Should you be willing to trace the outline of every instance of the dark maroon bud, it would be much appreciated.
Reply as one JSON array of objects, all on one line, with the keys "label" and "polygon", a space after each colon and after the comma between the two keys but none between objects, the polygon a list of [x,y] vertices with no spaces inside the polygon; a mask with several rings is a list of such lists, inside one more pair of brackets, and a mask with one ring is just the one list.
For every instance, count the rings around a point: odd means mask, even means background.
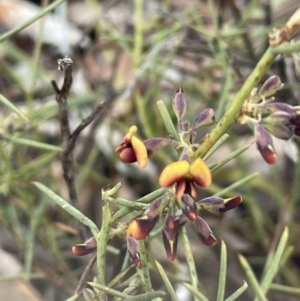
[{"label": "dark maroon bud", "polygon": [[238,196],[231,198],[223,200],[225,201],[224,208],[220,208],[219,211],[221,213],[222,213],[235,208],[240,205],[242,201],[242,197],[241,196]]},{"label": "dark maroon bud", "polygon": [[173,261],[175,260],[177,252],[178,237],[179,233],[179,229],[181,226],[179,222],[180,218],[181,217],[177,215],[177,216],[172,213],[172,209],[170,207],[168,214],[166,218],[164,227],[162,233],[164,246],[165,248],[168,260]]},{"label": "dark maroon bud", "polygon": [[277,156],[275,152],[271,136],[259,123],[255,123],[254,125],[254,129],[256,142],[257,148],[266,162],[270,164],[272,164],[276,162],[277,158]]},{"label": "dark maroon bud", "polygon": [[210,228],[206,222],[200,217],[198,216],[196,220],[196,223],[198,235],[199,239],[206,245],[210,246],[214,246],[217,242],[216,238],[214,237]]},{"label": "dark maroon bud", "polygon": [[276,91],[280,90],[283,86],[283,85],[280,78],[278,76],[274,75],[267,79],[259,91],[258,94],[263,97],[267,97],[274,94]]},{"label": "dark maroon bud", "polygon": [[174,112],[177,117],[178,120],[181,121],[183,116],[184,116],[186,109],[186,105],[187,107],[186,101],[184,97],[184,92],[182,88],[180,87],[176,89],[175,96],[172,102]]},{"label": "dark maroon bud", "polygon": [[291,118],[294,118],[296,116],[297,112],[297,110],[292,106],[288,104],[284,103],[277,102],[274,102],[270,103],[266,103],[262,105],[263,108],[268,110],[272,112],[281,111],[283,111],[289,114]]},{"label": "dark maroon bud", "polygon": [[193,130],[197,128],[207,126],[212,125],[216,123],[215,118],[215,114],[213,109],[209,108],[207,108],[198,115],[195,119],[191,127]]},{"label": "dark maroon bud", "polygon": [[139,249],[137,240],[136,240],[132,237],[128,235],[127,238],[127,247],[129,255],[132,260],[136,266],[140,268],[141,267],[141,263]]},{"label": "dark maroon bud", "polygon": [[188,194],[184,194],[181,199],[183,204],[182,209],[183,212],[190,220],[195,221],[197,217],[197,206],[195,202],[192,197],[191,198]]},{"label": "dark maroon bud", "polygon": [[78,244],[74,246],[73,245],[72,250],[73,254],[77,256],[83,256],[91,253],[96,249],[94,248],[89,248],[89,250],[86,246],[86,244]]}]

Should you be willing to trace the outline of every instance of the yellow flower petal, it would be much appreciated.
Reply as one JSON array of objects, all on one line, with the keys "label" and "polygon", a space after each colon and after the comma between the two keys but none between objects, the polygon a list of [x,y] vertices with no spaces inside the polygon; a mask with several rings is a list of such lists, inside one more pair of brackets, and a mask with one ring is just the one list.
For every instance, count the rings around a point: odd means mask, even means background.
[{"label": "yellow flower petal", "polygon": [[169,187],[173,185],[175,183],[185,178],[185,176],[188,172],[190,167],[190,163],[184,160],[180,161],[174,162],[166,166],[162,172],[159,178],[159,182],[160,186],[165,187]]},{"label": "yellow flower petal", "polygon": [[145,145],[140,139],[135,136],[132,136],[131,141],[132,147],[134,151],[136,157],[136,161],[137,161],[140,168],[142,168],[146,167],[148,161],[148,157],[147,150]]},{"label": "yellow flower petal", "polygon": [[137,127],[134,125],[130,127],[127,134],[124,137],[124,142],[127,144],[131,142],[133,136],[137,131]]},{"label": "yellow flower petal", "polygon": [[206,164],[202,159],[198,158],[191,164],[189,172],[192,177],[192,180],[198,185],[202,187],[206,187],[210,185],[212,181],[212,178],[211,173],[209,168]]}]

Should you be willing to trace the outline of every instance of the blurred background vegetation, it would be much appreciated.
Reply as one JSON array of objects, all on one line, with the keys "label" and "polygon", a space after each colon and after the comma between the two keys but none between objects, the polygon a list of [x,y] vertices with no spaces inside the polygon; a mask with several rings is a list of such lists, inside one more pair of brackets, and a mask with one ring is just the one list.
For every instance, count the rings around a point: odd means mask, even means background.
[{"label": "blurred background vegetation", "polygon": [[[100,226],[101,222],[101,187],[122,182],[121,196],[133,201],[158,188],[158,176],[164,166],[177,158],[171,146],[154,155],[148,167],[141,171],[134,165],[123,165],[114,151],[130,125],[137,124],[141,138],[168,137],[155,103],[162,98],[172,114],[171,100],[177,87],[182,85],[188,104],[187,119],[191,121],[202,110],[209,107],[215,109],[217,121],[223,115],[226,108],[268,46],[268,34],[274,26],[282,26],[299,6],[299,0],[226,0],[213,1],[176,0],[120,1],[74,0],[65,2],[31,25],[6,39],[0,39],[0,91],[1,95],[0,115],[0,300],[64,300],[73,294],[89,258],[76,258],[71,251],[72,246],[82,242],[77,234],[77,222],[34,187],[32,181],[40,181],[64,198],[69,199],[60,163],[61,143],[57,104],[50,82],[54,78],[60,85],[64,74],[57,70],[57,60],[68,54],[72,59],[74,80],[68,101],[72,130],[101,102],[107,102],[106,110],[79,136],[75,150],[75,168],[80,210]],[[287,144],[276,143],[275,147],[279,157],[278,163],[271,166],[265,163],[253,145],[244,154],[213,173],[213,186],[198,192],[201,198],[213,194],[255,172],[260,173],[248,183],[230,191],[226,196],[243,195],[243,204],[238,208],[221,216],[203,213],[218,240],[224,239],[228,250],[228,267],[226,287],[226,296],[235,291],[246,277],[236,254],[241,254],[248,260],[259,280],[268,256],[273,253],[284,227],[289,226],[290,238],[283,262],[274,282],[300,288],[300,248],[298,236],[300,217],[298,146],[300,142],[296,139]],[[220,244],[211,248],[203,245],[188,228],[202,292],[211,300],[216,299],[220,261]],[[270,75],[278,75],[286,86],[276,94],[276,100],[294,105],[300,105],[299,62],[293,57],[278,57],[262,82]],[[0,33],[4,34],[22,24],[53,2],[49,1],[1,0],[0,5]],[[179,242],[178,259],[173,263],[168,263],[160,238],[152,237],[149,241],[148,247],[151,260],[155,259],[162,263],[181,301],[192,299],[180,282],[189,280],[184,254]],[[229,130],[230,138],[211,158],[209,162],[219,161],[227,154],[253,140],[253,133],[247,126],[236,125]],[[126,252],[125,240],[113,239],[107,261],[107,278],[111,279],[121,268],[120,260]],[[269,292],[269,300],[299,301],[300,294],[283,293],[274,289]],[[151,269],[154,288],[166,290],[157,269]],[[6,105],[3,97],[22,111],[26,118],[16,114]],[[245,301],[255,299],[250,286],[239,299]]]}]

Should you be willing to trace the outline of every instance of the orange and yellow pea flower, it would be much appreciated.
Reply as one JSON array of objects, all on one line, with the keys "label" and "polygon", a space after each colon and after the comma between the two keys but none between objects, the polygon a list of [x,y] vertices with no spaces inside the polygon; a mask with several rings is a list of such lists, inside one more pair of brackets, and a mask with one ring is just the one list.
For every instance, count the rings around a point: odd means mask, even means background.
[{"label": "orange and yellow pea flower", "polygon": [[177,184],[176,191],[176,197],[180,198],[185,193],[191,194],[196,199],[197,195],[195,184],[202,187],[206,187],[210,185],[212,181],[211,173],[209,168],[203,160],[198,157],[194,162],[190,163],[185,160],[174,162],[166,166],[162,172],[159,178],[159,182],[160,186],[165,187],[170,187],[176,183]]},{"label": "orange and yellow pea flower", "polygon": [[137,162],[140,168],[145,168],[148,162],[148,156],[147,149],[144,143],[139,138],[134,135],[137,131],[137,127],[135,125],[130,127],[128,133],[124,136],[123,143],[114,150],[119,153],[120,159],[125,163],[130,163]]}]

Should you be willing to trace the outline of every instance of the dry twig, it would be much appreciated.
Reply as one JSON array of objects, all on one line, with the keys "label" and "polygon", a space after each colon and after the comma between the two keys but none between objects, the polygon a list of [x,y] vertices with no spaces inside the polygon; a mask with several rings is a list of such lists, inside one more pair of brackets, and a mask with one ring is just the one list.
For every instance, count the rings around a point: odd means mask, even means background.
[{"label": "dry twig", "polygon": [[[63,59],[58,59],[58,70],[62,70],[65,72],[63,85],[61,89],[58,88],[56,81],[50,81],[56,94],[56,100],[58,104],[59,112],[59,117],[61,132],[63,146],[64,150],[62,156],[62,161],[63,175],[65,180],[67,184],[70,201],[74,207],[78,207],[78,199],[77,192],[75,184],[74,175],[74,171],[73,162],[74,164],[73,153],[77,138],[84,128],[88,126],[97,116],[101,110],[105,107],[105,102],[98,105],[90,115],[80,123],[73,133],[71,133],[70,128],[68,112],[68,107],[67,98],[69,94],[71,88],[72,82],[72,66],[73,62],[72,59],[67,56]],[[84,225],[80,224],[78,227],[80,236],[82,240],[87,240],[89,236],[86,232]]]}]

